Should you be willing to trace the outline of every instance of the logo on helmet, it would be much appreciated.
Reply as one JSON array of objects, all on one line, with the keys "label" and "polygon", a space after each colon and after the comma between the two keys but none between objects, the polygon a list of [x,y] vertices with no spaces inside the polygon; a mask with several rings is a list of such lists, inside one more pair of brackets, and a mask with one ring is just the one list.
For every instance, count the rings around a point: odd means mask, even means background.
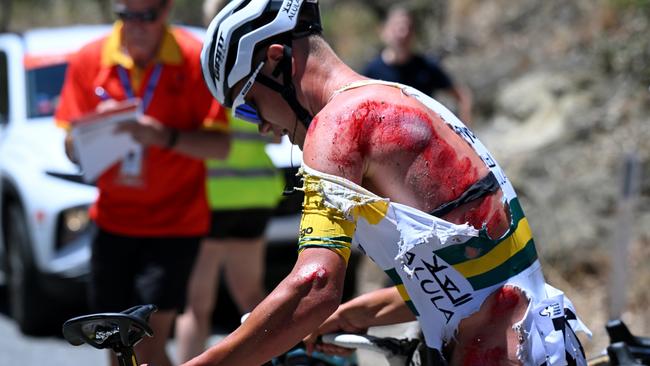
[{"label": "logo on helmet", "polygon": [[296,15],[297,14],[300,7],[301,1],[297,0],[296,1],[292,0],[286,3],[286,4],[282,9],[283,12],[287,13],[289,19],[293,20],[293,19]]},{"label": "logo on helmet", "polygon": [[215,79],[220,82],[220,75],[221,77],[220,69],[220,65],[223,60],[223,59],[225,52],[225,41],[222,33],[221,35],[220,33],[219,38],[217,44],[217,48],[215,54],[214,62],[215,72]]}]

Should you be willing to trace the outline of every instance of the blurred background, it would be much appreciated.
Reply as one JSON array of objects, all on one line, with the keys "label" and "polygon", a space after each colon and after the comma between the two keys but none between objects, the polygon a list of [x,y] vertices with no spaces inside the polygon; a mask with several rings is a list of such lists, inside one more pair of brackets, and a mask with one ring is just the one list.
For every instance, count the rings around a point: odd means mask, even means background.
[{"label": "blurred background", "polygon": [[[438,58],[454,79],[464,84],[473,92],[474,104],[472,128],[500,162],[517,190],[533,231],[549,282],[565,291],[594,333],[593,341],[584,344],[589,353],[602,349],[607,343],[604,325],[608,318],[620,314],[634,333],[650,335],[650,176],[643,173],[650,171],[650,0],[423,0],[406,2],[419,9],[419,50]],[[386,8],[396,2],[388,0],[322,0],[321,7],[326,37],[344,61],[358,70],[379,51],[378,26]],[[110,23],[113,19],[110,0],[0,0],[0,32],[19,32],[35,28],[82,24]],[[201,0],[175,0],[174,21],[181,24],[202,25]]]}]

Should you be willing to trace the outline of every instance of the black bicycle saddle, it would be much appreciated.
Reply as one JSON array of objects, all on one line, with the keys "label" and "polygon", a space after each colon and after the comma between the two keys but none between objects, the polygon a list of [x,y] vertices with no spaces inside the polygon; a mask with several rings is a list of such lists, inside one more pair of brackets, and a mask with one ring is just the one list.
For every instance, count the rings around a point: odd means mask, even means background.
[{"label": "black bicycle saddle", "polygon": [[139,305],[118,313],[100,313],[81,316],[67,320],[63,325],[63,337],[71,344],[77,346],[86,343],[98,349],[118,349],[133,346],[145,336],[153,337],[153,332],[148,323],[150,315],[157,310],[156,305]]}]

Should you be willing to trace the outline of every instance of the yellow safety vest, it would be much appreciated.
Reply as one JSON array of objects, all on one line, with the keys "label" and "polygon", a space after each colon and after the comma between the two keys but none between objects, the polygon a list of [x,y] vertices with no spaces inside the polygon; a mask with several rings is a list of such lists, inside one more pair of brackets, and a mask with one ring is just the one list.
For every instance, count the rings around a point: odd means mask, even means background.
[{"label": "yellow safety vest", "polygon": [[232,137],[231,150],[226,160],[206,160],[207,176],[206,186],[209,205],[214,210],[262,208],[274,208],[280,200],[284,185],[284,179],[280,171],[275,167],[265,151],[266,144],[271,142],[271,138],[260,134],[254,124],[233,117],[228,110],[229,128]]}]

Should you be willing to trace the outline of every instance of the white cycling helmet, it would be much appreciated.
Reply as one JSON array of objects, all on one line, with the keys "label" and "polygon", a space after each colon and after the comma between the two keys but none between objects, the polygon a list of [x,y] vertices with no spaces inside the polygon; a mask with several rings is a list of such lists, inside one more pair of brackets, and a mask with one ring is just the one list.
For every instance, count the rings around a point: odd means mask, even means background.
[{"label": "white cycling helmet", "polygon": [[[306,111],[297,101],[291,77],[291,40],[313,34],[320,33],[322,29],[317,0],[232,0],[217,14],[208,27],[201,55],[202,70],[205,81],[214,97],[224,106],[232,109],[235,98],[232,94],[232,88],[239,82],[251,77],[281,93],[299,118],[304,123],[308,124],[311,118]],[[252,65],[254,54],[260,49],[273,43],[279,43],[285,46],[284,57],[274,72],[275,77],[283,73],[283,85],[263,75],[256,75],[262,65]],[[252,82],[248,82],[245,88],[252,86]],[[244,104],[243,107],[254,108]]]}]

